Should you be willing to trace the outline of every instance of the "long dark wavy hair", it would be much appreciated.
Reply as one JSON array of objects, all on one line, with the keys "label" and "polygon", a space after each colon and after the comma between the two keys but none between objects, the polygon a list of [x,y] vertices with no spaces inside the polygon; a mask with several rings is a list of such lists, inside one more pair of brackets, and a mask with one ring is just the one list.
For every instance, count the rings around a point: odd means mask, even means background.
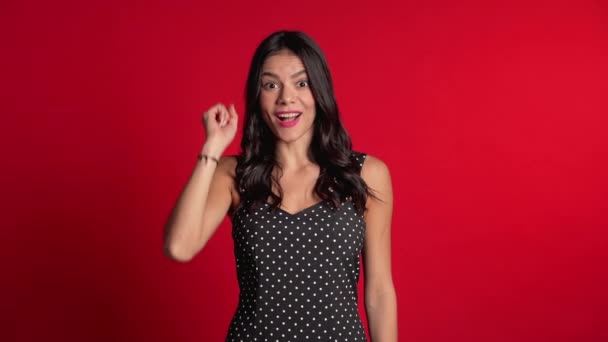
[{"label": "long dark wavy hair", "polygon": [[[247,81],[245,98],[246,102],[245,119],[241,144],[242,153],[237,156],[236,183],[241,197],[240,205],[251,211],[254,204],[265,204],[271,197],[271,207],[276,210],[281,205],[283,193],[278,181],[282,173],[282,169],[275,159],[275,151],[276,137],[263,119],[260,108],[259,99],[261,88],[261,76],[263,64],[267,57],[282,50],[288,50],[300,58],[307,72],[309,84],[315,101],[316,111],[313,136],[309,151],[309,158],[320,166],[320,173],[314,189],[317,196],[330,204],[336,210],[342,201],[351,200],[357,212],[361,214],[366,210],[365,205],[368,195],[374,196],[360,175],[358,165],[352,156],[352,144],[351,139],[340,121],[338,107],[335,99],[331,77],[326,60],[319,46],[306,34],[296,31],[277,31],[263,40],[256,50],[251,63]],[[273,168],[278,169],[278,176],[273,176]],[[273,184],[279,193],[272,192]]]}]

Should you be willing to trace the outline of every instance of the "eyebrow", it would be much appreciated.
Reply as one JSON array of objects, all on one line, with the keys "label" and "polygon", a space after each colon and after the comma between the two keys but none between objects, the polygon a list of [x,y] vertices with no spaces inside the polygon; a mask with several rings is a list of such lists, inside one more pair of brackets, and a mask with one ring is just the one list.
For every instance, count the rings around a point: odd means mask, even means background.
[{"label": "eyebrow", "polygon": [[[274,78],[279,79],[279,76],[271,72],[270,72],[264,71],[261,76],[269,76]],[[306,69],[305,71],[304,69],[297,72],[292,75],[291,74],[291,78],[294,78],[302,74],[304,74],[306,73]]]}]

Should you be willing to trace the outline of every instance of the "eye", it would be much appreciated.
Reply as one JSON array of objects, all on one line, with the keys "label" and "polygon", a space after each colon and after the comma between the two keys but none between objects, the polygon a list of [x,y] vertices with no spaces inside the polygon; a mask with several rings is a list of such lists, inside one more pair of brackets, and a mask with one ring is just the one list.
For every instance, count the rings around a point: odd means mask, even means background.
[{"label": "eye", "polygon": [[267,82],[262,84],[262,88],[267,89],[274,89],[279,88],[279,85],[277,83],[271,82]]},{"label": "eye", "polygon": [[308,87],[309,85],[308,81],[306,80],[302,80],[297,83],[298,87]]}]

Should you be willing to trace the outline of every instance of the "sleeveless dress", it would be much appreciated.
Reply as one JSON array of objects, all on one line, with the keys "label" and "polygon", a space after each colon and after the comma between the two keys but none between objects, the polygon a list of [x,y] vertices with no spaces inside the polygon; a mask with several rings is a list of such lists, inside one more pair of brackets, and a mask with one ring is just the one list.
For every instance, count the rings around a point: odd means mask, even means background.
[{"label": "sleeveless dress", "polygon": [[[352,203],[348,200],[334,211],[325,200],[293,214],[280,209],[272,213],[269,204],[257,206],[251,214],[242,209],[237,209],[231,218],[237,276],[240,290],[238,306],[228,328],[226,342],[257,342],[316,341],[349,342],[368,341],[359,315],[357,286],[360,268],[360,256],[364,241],[365,223],[362,216],[357,214]],[[360,173],[366,154],[354,151],[352,157]]]}]

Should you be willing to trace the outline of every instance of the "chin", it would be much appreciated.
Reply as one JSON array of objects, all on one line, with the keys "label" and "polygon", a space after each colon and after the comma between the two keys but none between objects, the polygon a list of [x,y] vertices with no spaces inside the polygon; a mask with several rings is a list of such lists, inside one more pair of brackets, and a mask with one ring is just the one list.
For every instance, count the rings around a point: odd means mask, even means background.
[{"label": "chin", "polygon": [[289,143],[295,142],[299,140],[306,139],[309,132],[312,137],[312,126],[309,130],[296,132],[279,135],[277,135],[277,140],[282,142]]}]

